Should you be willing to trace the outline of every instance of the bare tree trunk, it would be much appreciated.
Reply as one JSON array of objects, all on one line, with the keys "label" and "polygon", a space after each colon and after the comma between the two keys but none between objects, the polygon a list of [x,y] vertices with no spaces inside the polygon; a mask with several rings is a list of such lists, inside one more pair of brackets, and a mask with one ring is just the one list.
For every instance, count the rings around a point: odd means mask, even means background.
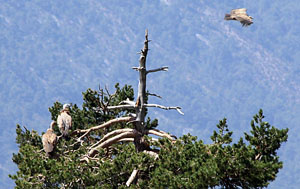
[{"label": "bare tree trunk", "polygon": [[[159,130],[153,129],[147,130],[145,124],[146,108],[151,107],[159,108],[167,110],[177,110],[180,114],[184,114],[179,106],[172,106],[168,107],[157,104],[147,104],[146,82],[146,78],[147,74],[162,71],[168,71],[168,67],[164,66],[160,68],[148,70],[146,68],[146,61],[148,50],[148,42],[151,42],[148,39],[148,30],[145,31],[145,37],[144,46],[140,53],[139,67],[133,67],[133,69],[139,71],[139,81],[137,101],[135,102],[131,101],[128,99],[123,101],[118,105],[114,106],[110,106],[106,105],[102,102],[103,106],[94,110],[98,111],[102,109],[110,110],[123,109],[134,109],[136,113],[129,116],[130,117],[125,117],[114,119],[103,124],[98,126],[93,127],[89,129],[76,131],[74,134],[80,134],[85,133],[77,139],[77,142],[83,143],[84,142],[83,138],[87,136],[90,132],[110,126],[112,124],[125,121],[133,123],[135,128],[133,131],[128,131],[125,129],[120,129],[116,131],[113,131],[104,136],[101,140],[94,144],[88,154],[89,157],[92,157],[98,153],[98,148],[101,148],[109,146],[122,140],[129,141],[134,141],[135,147],[138,152],[151,151],[149,144],[144,140],[144,135],[153,134],[162,137],[166,137],[172,140],[177,139],[174,136]],[[148,93],[149,94],[161,98],[159,95]],[[109,97],[113,97],[110,94]]]},{"label": "bare tree trunk", "polygon": [[[84,142],[83,138],[89,135],[93,131],[100,129],[106,128],[115,123],[124,122],[133,123],[135,128],[134,129],[130,128],[117,129],[108,133],[100,140],[92,145],[89,149],[87,155],[81,158],[80,161],[84,162],[84,161],[88,162],[91,160],[96,160],[100,158],[95,158],[96,154],[98,154],[100,148],[107,148],[112,145],[121,141],[126,142],[134,142],[135,146],[137,152],[142,152],[148,154],[156,159],[158,158],[158,150],[154,149],[151,149],[150,144],[147,143],[144,137],[144,135],[152,134],[161,137],[165,137],[169,139],[173,142],[177,139],[175,136],[160,130],[156,129],[147,129],[145,124],[146,108],[150,107],[160,108],[166,110],[177,110],[180,114],[184,115],[179,106],[172,106],[168,107],[157,104],[148,104],[147,100],[146,85],[146,79],[147,74],[162,71],[168,71],[168,67],[164,66],[160,68],[148,70],[146,68],[146,61],[148,50],[148,42],[151,42],[148,39],[148,29],[145,32],[145,37],[144,46],[140,53],[139,63],[139,67],[133,67],[133,69],[139,71],[139,81],[137,101],[135,102],[128,100],[130,99],[124,100],[118,105],[112,106],[108,106],[109,103],[105,104],[106,103],[102,102],[100,107],[95,109],[97,111],[105,109],[105,110],[128,109],[134,109],[136,114],[132,114],[127,117],[117,118],[109,121],[101,125],[95,126],[89,129],[75,131],[74,134],[84,134],[78,138],[76,143],[82,143]],[[128,186],[135,182],[137,182],[139,169],[135,168],[132,173],[126,184]],[[159,95],[148,93],[148,95],[155,96],[161,98]],[[113,97],[107,91],[109,98]],[[158,139],[152,138],[153,142]]]},{"label": "bare tree trunk", "polygon": [[135,129],[139,132],[137,136],[136,138],[135,136],[134,142],[137,151],[143,151],[145,147],[142,143],[143,139],[142,138],[145,132],[145,119],[146,109],[144,105],[144,104],[148,103],[146,101],[146,77],[147,73],[146,66],[146,60],[148,49],[148,41],[149,43],[148,36],[148,30],[145,31],[145,36],[144,47],[141,51],[141,55],[139,61],[139,69],[138,67],[139,75],[139,79],[138,96],[136,104],[137,108],[136,109],[136,114],[137,116],[135,124]]}]

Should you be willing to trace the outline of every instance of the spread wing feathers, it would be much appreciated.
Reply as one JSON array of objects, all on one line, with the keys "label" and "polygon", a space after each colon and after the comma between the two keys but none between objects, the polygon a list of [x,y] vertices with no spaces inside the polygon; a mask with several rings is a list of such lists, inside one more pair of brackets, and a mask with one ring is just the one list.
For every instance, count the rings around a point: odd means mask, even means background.
[{"label": "spread wing feathers", "polygon": [[49,155],[49,153],[53,152],[53,151],[55,147],[57,142],[57,137],[55,133],[54,133],[52,129],[48,129],[47,131],[42,137],[43,148],[47,155]]},{"label": "spread wing feathers", "polygon": [[59,129],[59,130],[63,136],[68,136],[69,129],[71,128],[72,124],[72,118],[68,113],[64,112],[63,112],[58,116],[57,121],[57,122]]},{"label": "spread wing feathers", "polygon": [[232,15],[241,14],[247,15],[246,11],[248,10],[245,8],[241,8],[239,9],[235,9],[231,10],[230,14]]},{"label": "spread wing feathers", "polygon": [[247,14],[247,10],[246,8],[243,8],[239,9],[235,9],[231,10],[230,14],[225,14],[225,15],[224,19],[227,20],[235,20],[240,21],[240,23],[244,26],[248,26],[252,24],[253,22],[252,20],[253,18]]}]

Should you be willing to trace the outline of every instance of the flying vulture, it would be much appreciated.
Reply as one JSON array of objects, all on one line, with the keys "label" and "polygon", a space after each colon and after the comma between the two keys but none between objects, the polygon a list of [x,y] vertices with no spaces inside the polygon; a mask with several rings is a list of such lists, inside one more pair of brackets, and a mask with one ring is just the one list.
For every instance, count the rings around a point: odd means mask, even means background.
[{"label": "flying vulture", "polygon": [[241,26],[248,26],[252,24],[253,23],[252,19],[254,19],[246,13],[247,9],[245,8],[241,8],[239,9],[235,9],[231,10],[230,14],[225,14],[225,15],[224,19],[227,20],[234,20],[241,21],[239,22],[243,25]]},{"label": "flying vulture", "polygon": [[46,153],[46,157],[47,155],[48,157],[52,155],[57,142],[57,135],[53,132],[53,128],[56,122],[54,121],[52,121],[50,125],[50,126],[49,130],[48,128],[45,134],[43,134],[42,138],[43,148]]},{"label": "flying vulture", "polygon": [[63,108],[60,113],[60,114],[57,119],[57,122],[59,129],[60,132],[64,138],[68,138],[69,130],[71,128],[72,124],[72,116],[71,118],[69,110],[70,106],[69,104],[65,104],[64,103]]}]

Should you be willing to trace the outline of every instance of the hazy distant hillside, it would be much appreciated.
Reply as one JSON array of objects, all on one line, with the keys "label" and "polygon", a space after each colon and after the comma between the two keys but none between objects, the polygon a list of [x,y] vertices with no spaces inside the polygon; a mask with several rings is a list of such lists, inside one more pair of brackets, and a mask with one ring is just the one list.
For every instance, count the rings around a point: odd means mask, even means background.
[{"label": "hazy distant hillside", "polygon": [[[180,135],[190,132],[207,142],[219,119],[226,117],[236,139],[249,129],[249,123],[252,117],[262,107],[269,122],[281,128],[290,127],[289,139],[280,152],[284,165],[277,180],[271,184],[272,188],[281,188],[288,185],[295,188],[300,184],[299,163],[300,159],[297,135],[300,131],[298,126],[300,122],[300,65],[300,48],[299,1],[288,2],[250,1],[233,1],[227,2],[163,0],[159,1],[86,1],[54,1],[21,0],[9,1],[0,0],[0,104],[1,108],[0,115],[1,128],[0,133],[1,149],[0,162],[0,183],[6,188],[12,187],[13,183],[6,175],[16,170],[11,161],[11,153],[17,150],[15,142],[15,124],[25,125],[30,129],[45,131],[51,120],[47,109],[56,101],[81,104],[81,93],[88,88],[97,89],[99,84],[108,85],[111,90],[115,83],[130,84],[137,90],[137,73],[130,68],[138,64],[138,52],[143,46],[144,30],[148,28],[151,41],[148,62],[148,68],[156,68],[162,66],[169,66],[169,72],[150,75],[147,86],[149,90],[162,96],[162,100],[151,98],[152,102],[168,105],[177,105],[182,107],[185,115],[180,117],[176,111],[150,110],[150,115],[159,119],[160,127],[164,130]],[[234,8],[247,7],[249,15],[254,16],[254,24],[247,28],[241,27],[240,23],[232,21],[228,22],[223,20],[224,14]]]}]

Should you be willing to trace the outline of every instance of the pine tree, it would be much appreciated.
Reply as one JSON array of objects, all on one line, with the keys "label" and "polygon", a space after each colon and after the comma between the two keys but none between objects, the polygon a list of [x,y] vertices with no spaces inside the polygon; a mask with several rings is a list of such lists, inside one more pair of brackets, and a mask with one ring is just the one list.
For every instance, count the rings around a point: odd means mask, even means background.
[{"label": "pine tree", "polygon": [[[277,173],[283,165],[276,152],[287,139],[288,129],[278,129],[264,121],[263,110],[254,116],[251,125],[252,130],[236,143],[232,143],[232,133],[229,129],[225,118],[219,122],[211,137],[212,143],[208,145],[189,134],[179,138],[169,133],[158,129],[158,119],[151,120],[147,115],[148,108],[155,107],[169,110],[174,109],[183,114],[180,107],[166,107],[161,105],[148,103],[148,95],[159,96],[146,91],[146,76],[150,73],[161,71],[168,71],[168,66],[151,70],[146,70],[146,60],[148,49],[148,32],[146,31],[144,46],[140,53],[139,66],[132,68],[139,72],[139,82],[138,95],[135,101],[132,87],[128,84],[121,88],[119,84],[115,84],[115,91],[112,95],[106,87],[95,90],[89,89],[83,93],[83,102],[81,110],[76,104],[71,105],[70,112],[73,122],[70,140],[59,139],[55,152],[55,156],[47,157],[42,147],[41,136],[34,130],[30,131],[17,125],[17,136],[16,141],[19,146],[19,152],[13,155],[13,160],[18,166],[18,173],[9,176],[15,180],[16,188],[124,188],[128,187],[135,188],[208,188],[212,187],[233,188],[252,188],[265,187],[276,178]],[[53,106],[49,108],[52,120],[56,120],[63,105],[59,102],[55,102]],[[55,128],[55,134],[60,135],[59,130]],[[158,139],[148,135],[156,135]]]}]

